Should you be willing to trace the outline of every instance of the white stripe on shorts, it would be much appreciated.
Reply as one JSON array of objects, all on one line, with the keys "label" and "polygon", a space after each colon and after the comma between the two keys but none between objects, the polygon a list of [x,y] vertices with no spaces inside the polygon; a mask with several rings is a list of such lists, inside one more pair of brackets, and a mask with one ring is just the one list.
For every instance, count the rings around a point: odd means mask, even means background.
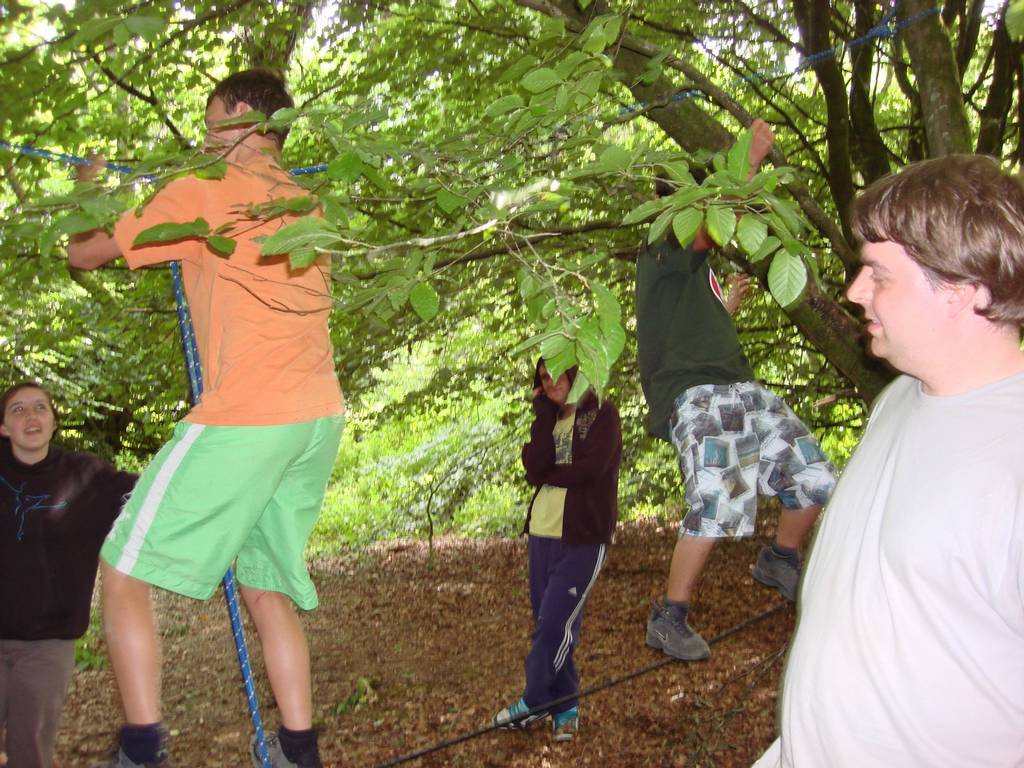
[{"label": "white stripe on shorts", "polygon": [[603,565],[607,545],[601,543],[593,572],[588,584],[580,598],[575,608],[565,623],[563,640],[556,652],[554,663],[554,668],[556,672],[561,669],[572,646],[572,638],[571,634],[572,626],[577,617],[582,610],[588,595],[594,585]]},{"label": "white stripe on shorts", "polygon": [[190,448],[205,428],[202,424],[189,423],[184,435],[174,447],[160,469],[141,504],[134,523],[120,557],[114,566],[115,570],[129,575],[135,565],[146,536],[158,510],[172,478]]}]

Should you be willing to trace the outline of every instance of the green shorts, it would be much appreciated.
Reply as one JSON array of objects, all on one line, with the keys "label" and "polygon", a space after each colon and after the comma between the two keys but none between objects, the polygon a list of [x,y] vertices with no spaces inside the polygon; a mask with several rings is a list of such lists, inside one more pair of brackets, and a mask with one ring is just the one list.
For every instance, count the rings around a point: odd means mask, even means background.
[{"label": "green shorts", "polygon": [[116,570],[151,584],[197,599],[209,599],[231,564],[236,561],[236,580],[244,586],[284,593],[305,611],[316,607],[318,599],[304,561],[304,547],[320,513],[325,489],[336,459],[345,417],[333,416],[300,423],[269,426],[212,426],[180,421],[173,436],[145,469],[101,550],[101,558]]}]

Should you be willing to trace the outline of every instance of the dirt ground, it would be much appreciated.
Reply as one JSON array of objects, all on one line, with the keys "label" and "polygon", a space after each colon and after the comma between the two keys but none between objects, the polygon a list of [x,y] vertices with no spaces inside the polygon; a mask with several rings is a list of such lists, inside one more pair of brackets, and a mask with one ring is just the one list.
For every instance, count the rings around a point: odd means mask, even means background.
[{"label": "dirt ground", "polygon": [[[314,562],[311,568],[322,606],[304,617],[313,659],[315,708],[325,765],[374,767],[486,726],[496,711],[520,696],[531,624],[524,539],[473,541],[452,538],[436,541],[432,556],[425,543],[390,543],[358,555]],[[525,732],[490,732],[403,764],[413,766],[501,766],[558,768],[564,766],[749,766],[773,739],[776,697],[785,648],[794,624],[790,605],[713,644],[711,660],[691,664],[672,662],[643,643],[650,598],[661,593],[676,533],[651,521],[621,526],[609,559],[587,605],[577,662],[584,690],[635,672],[642,673],[582,698],[581,731],[574,743],[553,744],[546,723]],[[164,703],[174,766],[246,766],[250,728],[223,599],[202,603],[163,594],[157,599],[164,645]],[[783,603],[776,593],[753,582],[749,569],[766,537],[721,545],[712,556],[690,618],[707,639]],[[119,716],[111,670],[94,669],[76,673],[65,709],[58,747],[57,767],[88,766],[110,753]],[[248,633],[265,724],[272,728],[278,723],[251,628]]]}]

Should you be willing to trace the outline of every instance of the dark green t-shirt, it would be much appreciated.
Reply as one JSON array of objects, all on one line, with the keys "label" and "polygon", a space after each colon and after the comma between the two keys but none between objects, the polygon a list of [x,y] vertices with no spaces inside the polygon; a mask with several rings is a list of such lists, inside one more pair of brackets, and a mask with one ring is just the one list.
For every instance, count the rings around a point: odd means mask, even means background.
[{"label": "dark green t-shirt", "polygon": [[703,384],[731,384],[754,379],[754,375],[744,354],[732,319],[724,305],[720,288],[707,262],[708,251],[695,251],[664,240],[642,249],[637,265],[636,290],[637,334],[641,383],[649,408],[647,427],[652,434],[669,441],[669,420],[674,400],[688,388]]}]

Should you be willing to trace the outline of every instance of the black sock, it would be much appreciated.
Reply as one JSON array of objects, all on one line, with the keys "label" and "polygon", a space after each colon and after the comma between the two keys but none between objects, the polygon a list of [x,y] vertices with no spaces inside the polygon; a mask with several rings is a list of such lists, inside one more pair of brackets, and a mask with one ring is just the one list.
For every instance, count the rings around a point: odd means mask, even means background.
[{"label": "black sock", "polygon": [[663,605],[672,613],[684,622],[687,620],[689,604],[689,601],[681,602],[677,602],[670,600],[666,594],[663,598]]},{"label": "black sock", "polygon": [[278,731],[281,748],[288,760],[304,768],[308,767],[321,766],[319,755],[316,730],[311,729],[294,731],[282,726]]},{"label": "black sock", "polygon": [[795,567],[799,567],[801,560],[799,550],[780,546],[778,543],[772,543],[771,548],[772,554],[778,559],[786,561],[790,563]]},{"label": "black sock", "polygon": [[156,763],[165,757],[165,732],[160,722],[142,725],[126,725],[122,727],[120,734],[120,741],[121,749],[128,758],[137,764]]}]

